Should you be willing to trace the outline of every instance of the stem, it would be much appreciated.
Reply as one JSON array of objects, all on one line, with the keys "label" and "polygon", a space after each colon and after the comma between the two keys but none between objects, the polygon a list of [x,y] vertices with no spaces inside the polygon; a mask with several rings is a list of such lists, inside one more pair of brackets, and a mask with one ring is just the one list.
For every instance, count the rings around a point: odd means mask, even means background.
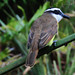
[{"label": "stem", "polygon": [[[53,51],[53,50],[62,46],[69,43],[70,42],[75,40],[75,33],[71,35],[69,35],[69,36],[57,41],[56,44],[56,46],[53,45],[49,47],[49,46],[44,47],[43,49],[39,50],[38,58],[43,55],[46,54],[47,54]],[[2,68],[0,68],[0,74],[3,74],[12,70],[24,64],[25,64],[25,56],[21,58],[10,64]]]},{"label": "stem", "polygon": [[56,46],[54,46],[54,44],[51,46],[47,46],[39,50],[38,58],[41,56],[45,54],[47,54],[60,47],[64,45],[66,45],[70,42],[75,40],[75,33],[73,34],[68,36],[62,39],[57,41],[56,44]]}]

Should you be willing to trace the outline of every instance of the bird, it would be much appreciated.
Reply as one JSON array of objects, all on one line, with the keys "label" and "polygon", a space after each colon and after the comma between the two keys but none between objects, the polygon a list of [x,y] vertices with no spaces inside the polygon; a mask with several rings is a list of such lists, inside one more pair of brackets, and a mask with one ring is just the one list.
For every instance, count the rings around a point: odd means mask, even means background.
[{"label": "bird", "polygon": [[42,15],[33,22],[35,23],[32,24],[28,38],[27,46],[29,50],[30,48],[30,50],[27,57],[25,65],[26,67],[29,66],[31,67],[34,66],[36,58],[37,58],[38,53],[41,48],[43,48],[49,43],[52,45],[54,37],[56,34],[58,30],[58,24],[61,20],[62,19],[64,18],[69,19],[70,17],[69,16],[64,14],[59,8],[50,8],[46,9]]}]

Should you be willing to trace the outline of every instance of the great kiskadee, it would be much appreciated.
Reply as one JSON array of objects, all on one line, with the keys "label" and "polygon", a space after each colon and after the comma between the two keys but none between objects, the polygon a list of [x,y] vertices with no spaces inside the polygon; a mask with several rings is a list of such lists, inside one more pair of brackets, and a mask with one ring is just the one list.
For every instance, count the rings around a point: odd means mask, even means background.
[{"label": "great kiskadee", "polygon": [[62,18],[66,18],[69,19],[69,16],[65,15],[59,8],[50,8],[46,10],[45,11],[42,16],[37,19],[36,19],[31,28],[28,39],[28,48],[30,48],[30,49],[29,53],[27,57],[26,64],[24,65],[32,67],[34,65],[36,57],[37,57],[39,49],[40,49],[46,46],[49,42],[49,41],[53,42],[51,41],[57,32],[58,28],[58,23]]}]

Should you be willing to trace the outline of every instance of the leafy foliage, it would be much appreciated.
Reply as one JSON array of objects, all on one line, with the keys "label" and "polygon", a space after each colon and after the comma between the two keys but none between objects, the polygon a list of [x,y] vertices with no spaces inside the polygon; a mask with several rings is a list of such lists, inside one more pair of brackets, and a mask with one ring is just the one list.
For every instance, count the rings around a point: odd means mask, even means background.
[{"label": "leafy foliage", "polygon": [[[0,19],[1,26],[0,27],[0,52],[1,50],[0,55],[0,64],[2,65],[4,59],[8,58],[7,60],[11,59],[10,60],[11,62],[12,58],[18,60],[16,59],[20,59],[19,58],[15,58],[15,56],[21,54],[20,58],[21,57],[22,57],[23,54],[26,58],[28,52],[27,47],[26,48],[27,44],[28,34],[31,26],[34,21],[43,14],[43,13],[47,8],[54,7],[58,7],[64,12],[68,12],[74,14],[75,2],[74,0],[64,0],[66,1],[62,0],[50,0],[44,3],[42,7],[42,3],[37,10],[32,10],[34,9],[34,5],[30,4],[29,2],[29,5],[30,11],[26,11],[28,10],[27,7],[26,8],[25,10],[24,6],[18,5],[17,4],[18,11],[19,9],[22,13],[22,16],[19,16],[19,14],[16,14],[14,10],[12,8],[9,3],[9,0],[4,0],[2,3],[0,0],[0,10],[4,10],[3,11],[7,16],[7,23],[3,22],[4,21]],[[60,74],[58,75],[73,75],[74,72],[75,74],[75,54],[74,56],[75,50],[74,52],[75,48],[75,42],[74,42],[72,43],[71,43],[65,47],[60,47],[62,48],[57,49],[56,54],[58,54],[53,59],[52,61],[52,56],[48,55],[45,55],[39,59],[39,63],[34,66],[27,74],[28,75],[33,75],[31,74],[36,75],[34,74],[41,75],[52,75],[52,74],[56,75]],[[60,34],[55,38],[58,40],[62,38],[71,35],[69,34],[75,33],[75,28],[74,21],[75,16],[74,16],[69,20],[71,21],[65,20],[63,20],[60,22],[58,34]],[[17,74],[22,74],[23,70],[24,72],[25,67],[23,66],[19,67],[19,70],[17,70]],[[27,5],[29,0],[22,0],[22,4],[23,2],[26,7],[26,4]],[[40,4],[35,0],[31,0],[33,1],[29,1],[32,3],[35,3],[35,5]],[[7,6],[9,10],[11,13],[10,15],[9,12],[2,7]],[[67,57],[63,58],[66,60],[62,60],[62,56],[64,55],[60,53],[65,53],[63,54]],[[28,16],[27,17],[27,12],[30,12],[32,17]],[[18,1],[16,0],[12,0],[14,4]],[[11,48],[14,48],[13,52],[12,50],[11,52]],[[7,61],[4,61],[4,63],[7,63]],[[64,66],[63,66],[63,63],[61,62],[64,62]],[[44,0],[42,2],[43,4]],[[58,51],[60,50],[61,52]],[[62,68],[64,67],[65,67],[66,68]],[[70,69],[69,67],[70,65]],[[54,54],[53,56],[54,57]]]}]

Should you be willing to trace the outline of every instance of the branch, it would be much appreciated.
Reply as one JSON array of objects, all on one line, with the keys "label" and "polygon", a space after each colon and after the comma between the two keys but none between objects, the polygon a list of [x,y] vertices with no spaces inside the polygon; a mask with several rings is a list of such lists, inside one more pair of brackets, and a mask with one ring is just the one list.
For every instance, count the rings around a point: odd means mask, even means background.
[{"label": "branch", "polygon": [[[69,36],[57,41],[56,44],[56,46],[53,45],[49,47],[49,46],[44,47],[43,49],[39,50],[39,53],[37,58],[38,58],[43,55],[46,54],[50,53],[51,52],[55,49],[67,44],[70,42],[75,40],[75,33],[71,35],[69,35]],[[1,75],[14,69],[24,64],[25,64],[25,56],[21,58],[20,58],[14,62],[13,62],[10,64],[2,68],[0,68],[0,75]]]},{"label": "branch", "polygon": [[24,63],[25,65],[25,56],[22,57],[13,62],[8,65],[7,65],[4,67],[0,68],[0,75],[4,75],[3,74],[12,70],[18,67],[23,65]]},{"label": "branch", "polygon": [[57,41],[56,44],[56,46],[54,46],[54,44],[51,46],[47,46],[43,48],[40,50],[39,49],[38,57],[36,58],[38,58],[43,55],[46,54],[47,54],[53,51],[53,50],[58,48],[64,45],[66,45],[70,42],[75,40],[75,33],[71,35],[69,35],[69,36]]}]

